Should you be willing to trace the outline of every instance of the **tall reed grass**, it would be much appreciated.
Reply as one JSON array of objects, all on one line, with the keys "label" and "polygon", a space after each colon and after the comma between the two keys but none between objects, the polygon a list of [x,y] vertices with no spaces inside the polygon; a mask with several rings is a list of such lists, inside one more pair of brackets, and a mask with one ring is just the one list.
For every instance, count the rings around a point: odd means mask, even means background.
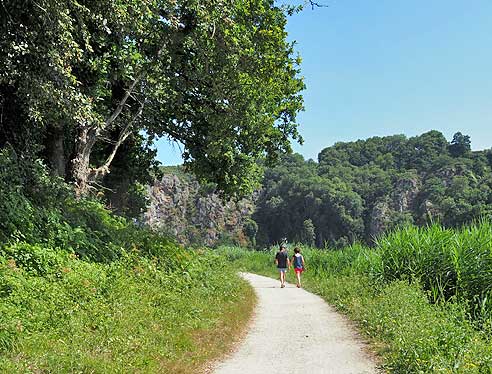
[{"label": "tall reed grass", "polygon": [[421,228],[411,226],[389,234],[380,238],[376,244],[377,257],[380,262],[381,277],[388,282],[397,279],[407,279],[420,281],[425,290],[429,291],[432,302],[444,301],[454,299],[467,305],[471,316],[478,321],[484,321],[492,317],[492,224],[490,220],[482,220],[476,224],[456,230],[446,229],[436,224],[429,227]]}]

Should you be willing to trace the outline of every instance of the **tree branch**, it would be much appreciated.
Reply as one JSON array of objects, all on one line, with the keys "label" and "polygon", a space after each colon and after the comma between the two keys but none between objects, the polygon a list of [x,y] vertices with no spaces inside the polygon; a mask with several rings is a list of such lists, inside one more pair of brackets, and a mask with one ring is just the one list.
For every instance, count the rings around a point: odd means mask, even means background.
[{"label": "tree branch", "polygon": [[[119,115],[122,111],[129,97],[131,97],[133,91],[138,82],[145,76],[145,71],[143,68],[138,75],[131,84],[129,88],[126,90],[125,94],[118,104],[116,108],[111,115],[105,122],[105,128],[107,128]],[[165,46],[165,43],[157,52],[157,58],[160,57]]]},{"label": "tree branch", "polygon": [[91,170],[91,180],[95,180],[101,175],[103,176],[109,173],[109,167],[115,156],[119,147],[120,147],[132,132],[131,129],[133,125],[141,115],[144,107],[144,103],[142,103],[137,113],[130,122],[128,122],[126,126],[122,129],[119,135],[118,139],[115,143],[110,154],[103,165],[97,168]]},{"label": "tree branch", "polygon": [[125,105],[133,90],[137,84],[144,75],[144,74],[143,70],[134,80],[126,91],[123,97],[118,104],[116,108],[111,115],[105,122],[105,127],[108,127],[119,115],[122,111]]},{"label": "tree branch", "polygon": [[312,9],[314,10],[315,7],[319,8],[322,7],[327,7],[329,6],[325,4],[321,4],[312,0],[308,0],[309,3]]}]

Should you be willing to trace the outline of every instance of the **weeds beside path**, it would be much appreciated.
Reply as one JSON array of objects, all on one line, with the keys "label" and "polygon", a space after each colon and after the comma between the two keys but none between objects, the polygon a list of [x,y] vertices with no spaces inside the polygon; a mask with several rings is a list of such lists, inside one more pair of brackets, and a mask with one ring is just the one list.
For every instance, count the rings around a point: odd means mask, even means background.
[{"label": "weeds beside path", "polygon": [[234,340],[251,316],[255,297],[250,286],[236,275],[236,271],[211,252],[198,253],[175,248],[172,254],[175,268],[164,266],[155,259],[142,257],[139,253],[132,254],[109,264],[103,264],[81,261],[62,251],[50,252],[44,248],[22,245],[4,250],[0,257],[0,372],[5,373],[164,373],[183,374],[198,373],[207,363],[228,351]]}]

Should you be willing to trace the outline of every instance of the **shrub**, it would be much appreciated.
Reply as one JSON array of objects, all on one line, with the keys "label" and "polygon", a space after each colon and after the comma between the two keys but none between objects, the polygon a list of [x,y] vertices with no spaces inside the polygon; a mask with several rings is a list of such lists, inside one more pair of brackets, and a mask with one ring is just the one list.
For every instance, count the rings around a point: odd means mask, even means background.
[{"label": "shrub", "polygon": [[33,275],[44,276],[50,274],[59,272],[62,266],[68,259],[69,254],[67,252],[37,245],[33,245],[23,242],[5,246],[0,249],[0,256],[7,260],[14,267],[20,267],[26,272]]}]

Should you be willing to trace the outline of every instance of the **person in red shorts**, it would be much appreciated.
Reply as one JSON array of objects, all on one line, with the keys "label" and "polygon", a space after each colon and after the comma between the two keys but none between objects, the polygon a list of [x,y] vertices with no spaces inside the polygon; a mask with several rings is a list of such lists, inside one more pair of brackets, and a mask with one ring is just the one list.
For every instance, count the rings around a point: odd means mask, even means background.
[{"label": "person in red shorts", "polygon": [[300,250],[297,246],[294,250],[294,254],[292,258],[292,264],[296,275],[297,287],[301,289],[301,274],[305,269],[305,264],[304,257],[301,255]]}]

